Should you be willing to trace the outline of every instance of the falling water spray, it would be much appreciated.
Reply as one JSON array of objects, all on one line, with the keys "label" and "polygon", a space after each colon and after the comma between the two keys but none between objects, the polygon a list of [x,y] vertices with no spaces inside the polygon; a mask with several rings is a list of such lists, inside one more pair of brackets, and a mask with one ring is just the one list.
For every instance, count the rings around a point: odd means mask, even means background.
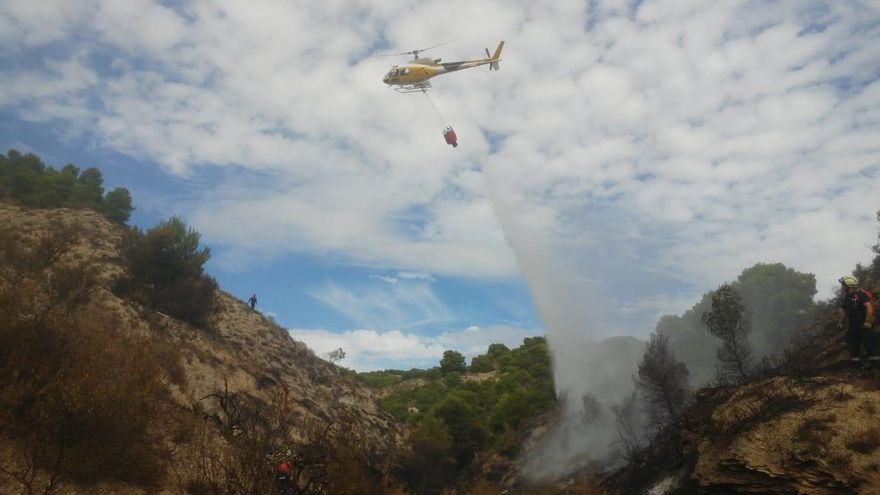
[{"label": "falling water spray", "polygon": [[552,357],[556,391],[561,406],[555,420],[520,461],[521,473],[532,478],[554,477],[589,465],[606,467],[617,459],[618,436],[611,408],[630,397],[633,389],[632,376],[644,345],[633,338],[607,338],[616,331],[609,323],[614,313],[603,293],[602,270],[595,269],[608,260],[591,257],[595,249],[579,249],[584,232],[565,232],[564,222],[559,221],[559,212],[540,204],[500,171],[500,166],[489,165],[484,171],[485,186],[489,199],[530,291],[537,311],[544,325]]}]

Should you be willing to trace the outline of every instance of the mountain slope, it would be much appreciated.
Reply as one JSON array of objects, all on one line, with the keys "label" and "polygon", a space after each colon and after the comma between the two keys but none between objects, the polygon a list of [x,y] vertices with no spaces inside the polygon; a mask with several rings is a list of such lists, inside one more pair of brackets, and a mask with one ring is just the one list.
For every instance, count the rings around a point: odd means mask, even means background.
[{"label": "mountain slope", "polygon": [[677,422],[660,433],[654,441],[625,467],[607,477],[607,487],[614,493],[736,493],[785,494],[880,493],[880,425],[877,420],[880,409],[880,371],[870,371],[854,374],[848,370],[842,331],[837,330],[832,307],[825,305],[812,324],[803,328],[783,360],[759,373],[744,385],[711,387],[698,391],[695,402]]},{"label": "mountain slope", "polygon": [[[188,485],[195,494],[205,478],[193,432],[208,425],[229,426],[228,436],[217,439],[216,453],[239,443],[247,431],[268,430],[269,413],[281,413],[281,428],[287,443],[271,436],[263,441],[267,446],[286,447],[299,442],[329,441],[330,436],[373,455],[391,454],[403,441],[404,426],[380,409],[370,390],[341,375],[333,365],[315,356],[304,344],[293,340],[286,331],[222,290],[215,294],[215,310],[204,328],[198,328],[114,294],[113,284],[127,272],[121,248],[125,229],[90,210],[53,209],[49,210],[28,209],[0,202],[0,223],[6,239],[13,239],[23,252],[37,251],[46,239],[59,232],[71,242],[48,270],[63,266],[83,265],[95,270],[96,281],[76,319],[85,322],[112,321],[116,338],[136,337],[144,341],[162,370],[162,381],[169,397],[170,414],[182,418],[176,428],[186,430],[185,434],[163,431],[168,453],[172,453],[161,489],[177,492]],[[0,287],[14,295],[14,287]],[[283,410],[272,410],[283,401]],[[16,261],[0,259],[0,264]]]}]

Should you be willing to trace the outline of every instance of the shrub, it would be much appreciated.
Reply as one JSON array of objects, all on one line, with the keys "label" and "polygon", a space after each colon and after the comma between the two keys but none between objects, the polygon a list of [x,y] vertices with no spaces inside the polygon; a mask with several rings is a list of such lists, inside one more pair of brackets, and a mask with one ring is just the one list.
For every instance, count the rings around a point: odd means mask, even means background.
[{"label": "shrub", "polygon": [[750,329],[749,321],[737,290],[728,283],[718,288],[712,295],[712,310],[703,314],[702,320],[711,333],[722,340],[722,347],[718,349],[717,355],[721,365],[722,378],[744,381],[748,378],[752,360],[752,348],[748,340]]},{"label": "shrub", "polygon": [[451,456],[453,440],[442,420],[433,414],[428,414],[423,416],[421,420],[411,433],[409,439],[409,451],[400,462],[399,474],[407,484],[409,493],[417,493],[422,494],[437,493],[454,472],[455,461]]},{"label": "shrub", "polygon": [[467,369],[466,362],[464,356],[459,352],[452,350],[445,350],[443,356],[440,362],[440,371],[444,374],[455,372],[464,373]]},{"label": "shrub", "polygon": [[144,233],[136,228],[130,230],[124,241],[123,250],[130,274],[117,283],[116,291],[130,297],[147,306],[202,328],[207,327],[209,317],[214,311],[217,282],[203,271],[203,266],[210,257],[210,249],[199,247],[200,233],[188,228],[178,217],[172,217]]},{"label": "shrub", "polygon": [[128,221],[133,210],[132,203],[132,199],[129,191],[125,188],[116,188],[105,195],[102,212],[108,219],[121,223],[124,223]]},{"label": "shrub", "polygon": [[812,417],[805,420],[798,428],[795,433],[794,438],[803,445],[802,451],[810,455],[821,457],[827,455],[827,448],[831,441],[835,435],[835,430],[832,426],[835,420],[834,415],[823,415],[825,416]]},{"label": "shrub", "polygon": [[50,491],[66,480],[89,484],[105,481],[119,481],[155,488],[163,476],[165,451],[158,421],[165,416],[168,399],[148,342],[120,331],[117,322],[87,304],[96,280],[88,266],[55,263],[67,253],[73,241],[65,231],[55,232],[31,246],[23,246],[6,231],[0,234],[0,319],[4,323],[0,328],[0,423],[13,445],[13,453],[0,469],[18,482],[25,491]]},{"label": "shrub", "polygon": [[687,381],[688,369],[684,364],[677,361],[669,345],[667,337],[661,334],[652,334],[648,345],[638,367],[638,376],[634,378],[635,385],[641,393],[644,400],[646,411],[650,426],[659,429],[670,424],[678,418],[679,414],[687,403],[690,394]]}]

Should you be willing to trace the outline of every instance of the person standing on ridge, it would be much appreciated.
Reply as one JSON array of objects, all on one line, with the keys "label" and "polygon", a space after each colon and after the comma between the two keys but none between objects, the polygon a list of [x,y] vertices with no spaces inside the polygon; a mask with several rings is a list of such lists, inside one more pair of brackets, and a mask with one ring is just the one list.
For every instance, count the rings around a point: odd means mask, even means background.
[{"label": "person standing on ridge", "polygon": [[880,368],[880,355],[878,355],[877,338],[873,331],[875,312],[872,293],[867,290],[860,288],[858,280],[853,276],[848,275],[839,279],[845,292],[840,308],[840,319],[838,323],[838,329],[847,328],[847,341],[851,358],[851,364],[858,369],[861,364],[860,360],[861,348],[863,343],[868,355],[869,362],[872,368]]},{"label": "person standing on ridge", "polygon": [[257,302],[257,298],[255,292],[248,300],[250,307],[253,311],[255,308],[255,306]]}]

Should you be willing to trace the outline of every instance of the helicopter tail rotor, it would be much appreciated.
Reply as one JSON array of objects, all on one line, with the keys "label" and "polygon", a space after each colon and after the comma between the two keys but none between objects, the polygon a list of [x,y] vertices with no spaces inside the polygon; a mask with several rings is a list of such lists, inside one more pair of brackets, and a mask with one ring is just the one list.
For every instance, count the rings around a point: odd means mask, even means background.
[{"label": "helicopter tail rotor", "polygon": [[504,41],[500,41],[498,45],[494,54],[490,55],[488,48],[485,49],[487,57],[490,59],[489,68],[491,70],[498,71],[499,69],[500,54],[504,45]]}]

